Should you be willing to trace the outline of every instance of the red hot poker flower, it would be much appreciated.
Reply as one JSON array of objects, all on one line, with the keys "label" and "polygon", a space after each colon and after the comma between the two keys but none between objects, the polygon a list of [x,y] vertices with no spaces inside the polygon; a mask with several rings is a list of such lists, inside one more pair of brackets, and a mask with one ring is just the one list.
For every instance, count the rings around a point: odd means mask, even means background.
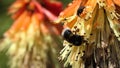
[{"label": "red hot poker flower", "polygon": [[[8,50],[7,54],[9,54],[10,58],[11,68],[31,68],[31,67],[35,68],[39,67],[40,68],[47,68],[47,66],[54,68],[59,67],[59,65],[57,59],[54,58],[56,57],[57,43],[53,40],[55,40],[58,42],[56,39],[56,38],[59,34],[60,30],[62,30],[62,26],[61,28],[59,24],[55,24],[51,21],[53,21],[57,19],[57,13],[52,12],[52,9],[47,9],[48,6],[41,5],[41,1],[39,4],[37,0],[16,0],[10,8],[9,11],[10,14],[12,14],[12,18],[14,19],[14,22],[10,29],[6,32],[5,31],[4,37],[5,37],[1,46],[0,45],[0,50],[7,48],[8,48]],[[46,2],[50,5],[52,6],[50,8],[53,6],[53,7],[58,4],[58,8],[59,7],[63,6],[61,5],[57,2],[56,4],[54,1],[54,4],[49,1]],[[52,60],[51,63],[47,62],[51,60]],[[60,12],[60,10],[57,11]],[[49,59],[48,57],[49,55]]]},{"label": "red hot poker flower", "polygon": [[[72,65],[72,68],[119,68],[120,66],[118,62],[120,62],[120,40],[120,4],[120,0],[73,0],[72,5],[70,2],[70,4],[64,11],[60,13],[58,20],[55,22],[59,23],[63,23],[65,27],[70,28],[63,31],[63,36],[65,39],[63,43],[63,46],[66,46],[61,50],[60,54],[60,58],[61,60],[65,60],[65,64],[63,64],[67,67],[68,65]],[[114,56],[115,55],[117,56]]]}]

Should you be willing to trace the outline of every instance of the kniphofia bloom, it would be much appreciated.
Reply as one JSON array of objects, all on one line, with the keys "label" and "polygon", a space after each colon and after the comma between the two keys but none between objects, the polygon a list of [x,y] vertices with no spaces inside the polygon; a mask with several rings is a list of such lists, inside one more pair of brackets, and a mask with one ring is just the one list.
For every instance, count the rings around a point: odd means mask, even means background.
[{"label": "kniphofia bloom", "polygon": [[[65,27],[71,29],[72,33],[80,36],[84,36],[84,40],[87,40],[84,42],[82,42],[82,44],[78,46],[76,46],[65,40],[64,40],[63,44],[64,48],[61,50],[59,59],[62,60],[66,61],[65,62],[64,66],[66,67],[70,65],[72,65],[72,68],[119,68],[120,66],[120,28],[120,0],[73,0],[73,2],[69,4],[67,8],[63,11],[60,14],[58,20],[56,20],[56,23],[63,23]],[[78,9],[81,7],[83,7],[81,6],[86,7],[82,10],[84,11]]]},{"label": "kniphofia bloom", "polygon": [[[6,49],[8,49],[7,54],[9,55],[10,59],[10,64],[11,68],[47,68],[52,67],[50,68],[55,68],[59,67],[59,65],[56,56],[57,56],[57,52],[56,50],[60,48],[57,45],[59,41],[56,40],[57,36],[59,36],[59,30],[60,32],[62,28],[60,25],[56,24],[55,25],[52,21],[57,19],[58,12],[59,13],[62,9],[62,3],[60,2],[52,2],[48,0],[41,0],[40,2],[36,0],[16,0],[11,6],[9,9],[9,13],[12,14],[12,18],[14,19],[14,23],[13,24],[8,31],[5,32],[3,41],[1,44],[0,48],[1,50]],[[59,9],[55,11],[54,11],[57,7]],[[56,41],[56,42],[54,41],[55,39]]]}]

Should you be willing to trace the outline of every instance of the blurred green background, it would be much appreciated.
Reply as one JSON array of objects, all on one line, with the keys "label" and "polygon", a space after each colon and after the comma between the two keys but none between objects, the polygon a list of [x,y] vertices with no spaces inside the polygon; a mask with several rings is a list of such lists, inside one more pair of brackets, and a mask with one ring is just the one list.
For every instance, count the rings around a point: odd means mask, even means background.
[{"label": "blurred green background", "polygon": [[[10,15],[8,15],[7,11],[9,6],[16,0],[0,0],[0,36],[1,40],[3,37],[3,33],[9,28],[13,21],[10,17]],[[5,51],[1,52],[0,53],[0,68],[9,68],[7,63],[9,59],[8,58],[5,53]],[[73,0],[59,0],[63,2],[64,8],[66,7],[68,3],[72,1]]]}]

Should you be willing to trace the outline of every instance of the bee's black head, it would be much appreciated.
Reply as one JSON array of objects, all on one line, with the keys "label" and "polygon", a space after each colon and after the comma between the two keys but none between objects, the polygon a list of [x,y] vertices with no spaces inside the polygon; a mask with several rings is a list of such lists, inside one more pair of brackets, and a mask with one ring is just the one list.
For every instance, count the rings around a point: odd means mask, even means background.
[{"label": "bee's black head", "polygon": [[71,30],[67,28],[63,30],[62,34],[63,38],[67,40],[68,38],[69,40],[69,38],[72,34]]}]

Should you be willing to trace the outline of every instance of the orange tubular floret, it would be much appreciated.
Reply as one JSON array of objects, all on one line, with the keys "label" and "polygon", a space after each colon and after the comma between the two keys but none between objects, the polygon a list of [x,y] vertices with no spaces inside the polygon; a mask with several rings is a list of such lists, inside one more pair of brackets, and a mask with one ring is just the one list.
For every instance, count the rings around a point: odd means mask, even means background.
[{"label": "orange tubular floret", "polygon": [[73,12],[77,12],[76,11],[79,7],[81,3],[81,0],[74,0],[73,3],[68,6],[65,10],[60,13],[60,17],[64,17],[63,18],[71,16],[75,13]]},{"label": "orange tubular floret", "polygon": [[18,18],[20,17],[18,16],[22,15],[20,14],[24,12],[25,8],[26,7],[23,7],[19,9],[16,13],[12,15],[12,17],[14,20]]},{"label": "orange tubular floret", "polygon": [[56,16],[48,10],[42,7],[38,2],[34,1],[33,2],[38,10],[38,11],[43,13],[47,16],[45,17],[48,17],[49,20],[53,21],[57,19],[57,16]]},{"label": "orange tubular floret", "polygon": [[[98,1],[94,0],[88,0],[88,2],[84,5],[87,6],[88,6],[88,8],[86,7],[88,10],[86,11],[93,11],[96,5],[96,2]],[[89,7],[90,7],[90,8],[89,9]]]},{"label": "orange tubular floret", "polygon": [[31,24],[32,22],[36,30],[37,28],[38,30],[40,23],[40,21],[38,17],[37,13],[33,13],[31,21]]},{"label": "orange tubular floret", "polygon": [[48,10],[44,8],[42,8],[42,10],[48,19],[52,21],[57,20],[57,16],[56,16]]},{"label": "orange tubular floret", "polygon": [[13,3],[10,7],[8,11],[10,13],[15,13],[17,10],[26,5],[26,2],[19,0],[17,0],[17,1]]},{"label": "orange tubular floret", "polygon": [[28,27],[30,23],[31,19],[31,12],[28,11],[28,13],[24,21],[24,22],[21,27],[21,30],[26,30]]},{"label": "orange tubular floret", "polygon": [[24,11],[20,17],[15,21],[11,28],[12,29],[18,30],[22,25],[24,22],[28,13],[27,11]]},{"label": "orange tubular floret", "polygon": [[9,33],[14,33],[18,31],[24,22],[26,18],[27,14],[27,11],[24,11],[19,18],[15,21],[11,27],[5,34],[5,35],[9,35]]},{"label": "orange tubular floret", "polygon": [[120,6],[120,0],[113,0],[113,1],[116,5]]},{"label": "orange tubular floret", "polygon": [[43,13],[37,12],[36,11],[36,15],[37,15],[39,20],[41,21],[45,19],[43,18],[45,18]]},{"label": "orange tubular floret", "polygon": [[78,17],[75,18],[75,19],[70,22],[66,24],[69,28],[72,28],[76,22]]},{"label": "orange tubular floret", "polygon": [[114,6],[114,4],[112,0],[106,0],[107,4],[107,8],[108,6],[109,8],[113,6]]},{"label": "orange tubular floret", "polygon": [[83,17],[87,16],[86,15],[86,13],[91,12],[93,12],[95,7],[96,7],[96,0],[87,0],[89,1],[85,2],[84,7],[85,5],[85,9],[80,16]]}]

